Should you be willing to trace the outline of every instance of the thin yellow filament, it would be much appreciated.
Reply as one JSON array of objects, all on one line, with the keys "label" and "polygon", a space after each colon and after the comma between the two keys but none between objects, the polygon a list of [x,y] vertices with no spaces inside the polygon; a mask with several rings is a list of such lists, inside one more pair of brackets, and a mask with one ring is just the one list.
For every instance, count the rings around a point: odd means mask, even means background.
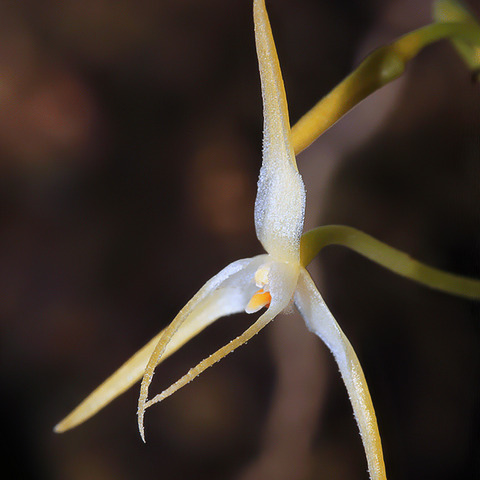
[{"label": "thin yellow filament", "polygon": [[207,358],[191,369],[186,374],[173,384],[162,392],[151,399],[147,401],[139,402],[138,419],[140,432],[143,440],[145,440],[143,421],[145,410],[151,406],[165,399],[190,382],[208,368],[238,348],[249,340],[262,329],[277,315],[277,311],[272,312],[268,310],[261,317],[242,334],[218,350]]}]

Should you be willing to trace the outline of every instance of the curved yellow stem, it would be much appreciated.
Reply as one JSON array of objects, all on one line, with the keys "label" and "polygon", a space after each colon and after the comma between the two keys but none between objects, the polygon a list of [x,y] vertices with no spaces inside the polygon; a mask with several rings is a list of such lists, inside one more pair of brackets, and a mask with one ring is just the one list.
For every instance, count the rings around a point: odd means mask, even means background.
[{"label": "curved yellow stem", "polygon": [[341,245],[349,248],[366,257],[393,272],[428,287],[447,293],[471,299],[480,300],[480,281],[458,275],[451,274],[424,264],[412,258],[407,254],[388,245],[354,228],[340,225],[329,225],[316,228],[305,233],[301,240],[301,262],[303,266],[308,265],[321,249],[329,245]]},{"label": "curved yellow stem", "polygon": [[475,45],[478,51],[480,44],[480,27],[473,23],[462,22],[452,23],[436,23],[426,26],[407,34],[390,44],[379,48],[366,57],[359,66],[311,109],[291,128],[291,141],[296,155],[302,151],[350,110],[368,96],[383,86],[399,77],[404,71],[407,63],[418,54],[420,50],[432,43],[445,38],[457,41],[461,41],[462,45]]},{"label": "curved yellow stem", "polygon": [[[435,0],[433,10],[434,19],[439,22],[463,22],[467,24],[475,25],[479,27],[478,23],[474,16],[469,12],[458,2],[454,0]],[[479,81],[480,57],[480,45],[466,41],[458,37],[452,37],[451,41],[455,49],[471,71],[476,75],[476,81]]]}]

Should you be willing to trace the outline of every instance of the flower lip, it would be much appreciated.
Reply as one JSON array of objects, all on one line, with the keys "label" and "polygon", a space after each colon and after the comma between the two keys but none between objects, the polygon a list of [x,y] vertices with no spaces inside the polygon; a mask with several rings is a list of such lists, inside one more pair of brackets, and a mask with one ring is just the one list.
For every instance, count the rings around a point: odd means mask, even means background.
[{"label": "flower lip", "polygon": [[264,307],[269,307],[272,300],[268,285],[268,279],[270,271],[271,265],[271,261],[260,266],[256,271],[254,275],[254,280],[256,285],[259,289],[251,298],[245,308],[246,313],[254,313],[258,311]]},{"label": "flower lip", "polygon": [[276,303],[280,301],[284,301],[286,296],[291,297],[296,284],[299,272],[299,265],[295,262],[280,261],[273,259],[262,264],[256,271],[254,275],[254,280],[256,285],[259,289],[253,295],[245,308],[246,313],[254,313],[264,307],[269,308],[272,303]]},{"label": "flower lip", "polygon": [[258,311],[264,307],[268,308],[270,305],[272,299],[270,293],[261,288],[254,294],[245,308],[245,312],[251,314],[249,313],[254,313]]}]

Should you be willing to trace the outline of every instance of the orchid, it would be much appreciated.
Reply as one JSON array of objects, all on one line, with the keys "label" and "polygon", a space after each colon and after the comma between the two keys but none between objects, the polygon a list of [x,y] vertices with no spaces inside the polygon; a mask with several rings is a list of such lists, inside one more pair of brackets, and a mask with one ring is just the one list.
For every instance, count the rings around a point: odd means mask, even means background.
[{"label": "orchid", "polygon": [[[397,46],[410,44],[404,38],[395,43],[396,48],[376,53],[376,62],[381,56],[384,68],[381,79],[372,77],[371,58],[324,99],[291,130],[285,90],[264,0],[254,0],[255,37],[261,81],[264,115],[263,159],[259,177],[254,212],[256,235],[267,253],[231,263],[209,280],[185,306],[171,323],[130,359],[55,427],[56,432],[63,432],[85,421],[142,378],[137,412],[140,435],[145,442],[144,418],[146,409],[168,397],[217,362],[253,337],[279,314],[295,305],[305,320],[308,329],[320,337],[331,351],[337,363],[349,396],[365,450],[371,479],[387,479],[379,431],[373,405],[365,377],[355,351],[325,303],[306,267],[323,247],[333,243],[347,246],[396,273],[442,291],[476,299],[480,298],[480,285],[478,281],[446,273],[425,265],[355,229],[341,226],[324,226],[303,234],[306,194],[303,181],[296,164],[295,154],[304,148],[364,97],[400,74],[405,64],[421,48],[435,39],[459,33],[458,27],[443,26],[437,36],[423,33],[414,37],[423,41],[416,44],[412,54]],[[149,389],[156,367],[179,348],[218,318],[243,311],[252,314],[263,309],[263,313],[246,331],[197,365],[163,392],[149,398]],[[365,87],[367,76],[371,85],[367,88],[352,88],[360,79]],[[473,25],[471,31],[463,34],[468,39],[479,36]]]}]

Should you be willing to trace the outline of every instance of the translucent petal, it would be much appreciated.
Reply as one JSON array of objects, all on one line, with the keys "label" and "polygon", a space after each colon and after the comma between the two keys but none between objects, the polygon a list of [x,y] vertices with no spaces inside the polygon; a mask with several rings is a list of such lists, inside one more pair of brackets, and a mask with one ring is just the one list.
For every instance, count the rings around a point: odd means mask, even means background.
[{"label": "translucent petal", "polygon": [[375,412],[363,372],[357,357],[350,343],[326,305],[307,271],[302,268],[295,296],[295,303],[305,320],[308,328],[322,339],[334,355],[347,389],[359,429],[366,454],[370,476],[372,480],[386,479],[385,468],[381,443]]},{"label": "translucent petal", "polygon": [[[243,311],[246,305],[257,287],[247,278],[239,279],[237,274],[227,276],[238,267],[242,268],[246,277],[253,277],[255,271],[267,256],[262,256],[252,259],[236,261],[233,270],[231,266],[222,271],[227,275],[226,279],[220,287],[212,291],[196,305],[195,311],[191,312],[168,344],[159,362],[164,360],[213,322],[220,317]],[[113,374],[86,398],[83,402],[55,427],[55,431],[59,433],[72,428],[84,422],[141,379],[143,375],[147,364],[154,350],[166,329],[164,329],[128,360]]]},{"label": "translucent petal", "polygon": [[[199,331],[204,328],[206,319],[210,324],[218,316],[215,312],[215,306],[223,307],[222,314],[243,311],[257,289],[254,280],[255,271],[269,256],[261,255],[250,259],[239,260],[230,264],[206,283],[179,313],[166,329],[162,333],[156,344],[144,370],[138,405],[138,416],[139,430],[144,441],[143,418],[145,407],[148,397],[148,390],[156,367],[165,357],[172,342],[176,345],[183,337],[183,331]],[[211,314],[215,315],[214,319],[203,313],[205,308]]]},{"label": "translucent petal", "polygon": [[205,370],[245,343],[263,328],[291,303],[298,277],[299,268],[290,264],[277,262],[273,262],[269,264],[269,291],[271,295],[271,302],[269,307],[265,313],[252,325],[242,334],[214,353],[194,367],[186,374],[165,390],[150,400],[144,403],[142,412],[139,408],[139,429],[144,440],[143,419],[145,409],[165,399],[190,382]]},{"label": "translucent petal", "polygon": [[300,237],[303,227],[305,203],[305,190],[303,181],[297,170],[294,153],[290,140],[290,128],[287,105],[284,87],[276,51],[268,18],[263,0],[255,0],[254,5],[255,34],[262,89],[264,116],[263,160],[260,173],[255,208],[255,223],[257,236],[268,253],[280,260],[298,262]]}]

